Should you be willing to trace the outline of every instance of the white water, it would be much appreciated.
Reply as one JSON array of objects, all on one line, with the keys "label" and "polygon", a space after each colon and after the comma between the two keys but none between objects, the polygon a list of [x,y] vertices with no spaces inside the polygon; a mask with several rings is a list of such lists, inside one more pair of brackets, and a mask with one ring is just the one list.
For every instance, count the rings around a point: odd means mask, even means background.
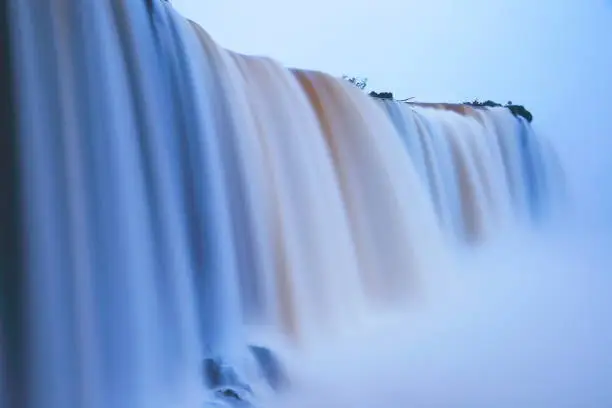
[{"label": "white water", "polygon": [[[222,359],[270,405],[279,403],[261,383],[245,348],[251,340],[269,345],[287,363],[294,386],[279,404],[304,407],[398,405],[454,407],[535,405],[553,407],[606,400],[598,386],[609,367],[600,346],[606,338],[588,337],[588,329],[605,317],[588,313],[586,326],[576,326],[583,301],[599,302],[606,282],[601,272],[608,264],[597,246],[585,255],[572,242],[583,235],[542,232],[555,226],[553,215],[561,200],[561,178],[551,145],[505,109],[379,103],[343,81],[318,72],[286,69],[271,59],[236,54],[220,48],[201,28],[183,18],[164,2],[154,2],[151,13],[140,3],[52,0],[35,13],[31,1],[14,1],[15,49],[26,228],[28,307],[31,336],[28,387],[32,408],[201,406],[208,393],[203,381],[201,363],[206,356]],[[566,362],[585,365],[566,377],[554,377]],[[579,354],[593,340],[593,354]],[[585,265],[593,265],[592,276],[581,273]],[[569,394],[552,395],[559,385]],[[537,370],[548,360],[551,370]],[[585,380],[583,368],[594,375]]]}]

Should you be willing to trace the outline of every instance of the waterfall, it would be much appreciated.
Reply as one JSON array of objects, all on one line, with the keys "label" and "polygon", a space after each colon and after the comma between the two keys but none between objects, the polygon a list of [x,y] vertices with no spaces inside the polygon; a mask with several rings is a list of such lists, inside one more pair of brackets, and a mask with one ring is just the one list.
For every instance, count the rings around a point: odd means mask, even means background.
[{"label": "waterfall", "polygon": [[479,108],[448,104],[417,104],[373,99],[345,81],[323,73],[286,68],[271,59],[233,53],[218,46],[201,27],[178,14],[167,2],[157,1],[13,0],[7,9],[12,41],[3,61],[11,61],[15,129],[7,129],[15,143],[2,152],[18,171],[2,168],[8,197],[21,205],[4,210],[6,241],[23,247],[4,261],[2,297],[13,303],[3,308],[0,349],[4,363],[1,407],[63,408],[199,406],[208,393],[203,364],[209,358],[228,368],[224,385],[247,389],[257,381],[248,347],[256,339],[274,335],[296,350],[352,330],[384,311],[408,309],[442,283],[449,247],[480,244],[515,222],[530,223],[544,219],[558,196],[559,165],[549,143],[534,133],[529,123],[502,108]]}]

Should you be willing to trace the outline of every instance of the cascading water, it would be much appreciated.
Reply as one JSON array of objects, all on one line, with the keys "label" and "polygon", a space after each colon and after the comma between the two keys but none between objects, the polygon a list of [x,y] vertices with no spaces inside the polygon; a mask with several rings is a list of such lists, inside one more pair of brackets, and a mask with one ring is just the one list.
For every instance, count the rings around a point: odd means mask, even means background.
[{"label": "cascading water", "polygon": [[[9,9],[17,127],[14,131],[19,172],[9,180],[21,190],[22,211],[11,240],[23,235],[23,263],[6,264],[7,274],[24,284],[3,288],[3,295],[15,290],[22,308],[3,310],[0,348],[5,365],[3,379],[22,378],[19,388],[3,387],[4,406],[30,408],[199,406],[205,393],[202,364],[207,358],[228,369],[211,384],[237,388],[238,398],[247,398],[253,363],[246,345],[260,334],[281,336],[291,346],[306,350],[311,342],[353,330],[381,311],[406,308],[441,283],[447,246],[486,239],[514,219],[540,218],[549,209],[557,168],[550,146],[533,133],[528,123],[504,109],[480,109],[451,105],[412,104],[374,100],[342,80],[317,72],[286,69],[270,59],[235,54],[218,47],[199,26],[182,18],[167,2],[59,0],[43,2],[13,0]],[[17,351],[10,319],[22,321],[23,350]]]}]

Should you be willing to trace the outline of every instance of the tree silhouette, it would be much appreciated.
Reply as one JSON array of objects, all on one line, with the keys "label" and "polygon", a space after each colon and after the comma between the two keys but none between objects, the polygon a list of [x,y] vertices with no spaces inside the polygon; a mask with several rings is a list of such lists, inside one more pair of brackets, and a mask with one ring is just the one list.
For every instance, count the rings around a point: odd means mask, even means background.
[{"label": "tree silhouette", "polygon": [[514,116],[520,116],[524,118],[529,122],[532,122],[534,116],[522,105],[515,105],[510,101],[505,105],[500,104],[490,100],[483,102],[478,101],[476,98],[473,102],[464,102],[465,105],[480,107],[504,107],[510,110]]},{"label": "tree silhouette", "polygon": [[394,99],[393,94],[392,92],[382,92],[378,93],[374,91],[369,92],[369,96],[382,99],[389,99],[393,100]]}]

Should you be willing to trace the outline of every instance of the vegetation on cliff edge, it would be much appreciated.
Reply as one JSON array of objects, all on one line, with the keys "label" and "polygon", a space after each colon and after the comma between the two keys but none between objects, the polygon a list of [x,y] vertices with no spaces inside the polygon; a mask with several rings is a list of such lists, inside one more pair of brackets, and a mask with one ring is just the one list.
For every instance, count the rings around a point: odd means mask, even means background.
[{"label": "vegetation on cliff edge", "polygon": [[[504,107],[510,110],[514,116],[520,116],[524,118],[529,122],[532,122],[533,116],[530,111],[526,109],[523,105],[515,105],[510,100],[507,104],[503,105],[493,101],[489,100],[482,102],[476,100],[469,102],[464,102],[461,104],[478,107]],[[351,77],[343,74],[343,79],[351,83],[363,91],[365,91],[367,84],[367,78]],[[371,91],[367,94],[373,98],[396,100],[394,96],[392,92],[382,92]],[[396,101],[400,102],[406,102],[414,98],[409,98]]]},{"label": "vegetation on cliff edge", "polygon": [[477,101],[479,100],[475,100],[471,102],[464,102],[463,104],[472,106],[483,107],[503,107],[507,108],[511,111],[514,116],[520,116],[524,118],[529,122],[532,122],[534,116],[522,105],[515,105],[510,100],[507,104],[503,105],[490,100],[483,102]]}]

